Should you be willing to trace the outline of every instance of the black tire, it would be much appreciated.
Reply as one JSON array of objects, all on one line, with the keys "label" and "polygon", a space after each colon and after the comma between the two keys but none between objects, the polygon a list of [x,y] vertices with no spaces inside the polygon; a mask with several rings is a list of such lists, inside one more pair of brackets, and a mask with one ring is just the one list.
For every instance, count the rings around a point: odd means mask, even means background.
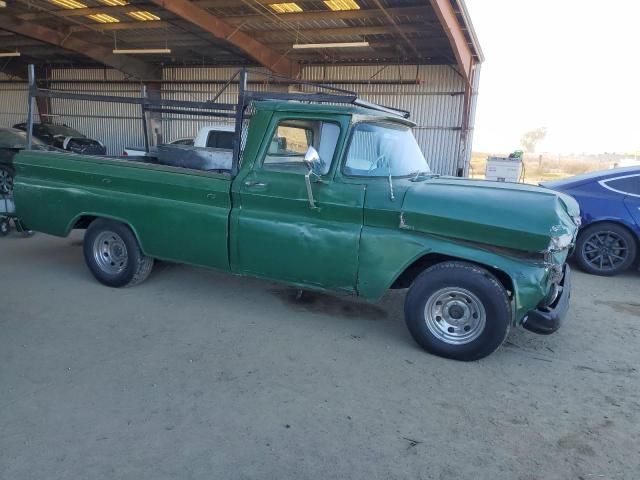
[{"label": "black tire", "polygon": [[512,319],[511,303],[507,292],[495,276],[480,266],[460,261],[448,261],[430,267],[416,278],[405,299],[405,319],[410,332],[418,344],[430,353],[447,358],[464,361],[473,361],[487,356],[496,350],[504,341],[508,334]]},{"label": "black tire", "polygon": [[8,235],[10,231],[10,222],[8,218],[4,217],[0,219],[0,237],[3,237]]},{"label": "black tire", "polygon": [[635,261],[637,254],[637,242],[633,235],[624,227],[618,224],[610,222],[603,222],[589,226],[579,233],[574,254],[574,259],[581,270],[591,274],[603,276],[613,276],[621,273],[628,269]]},{"label": "black tire", "polygon": [[13,166],[5,164],[0,164],[0,194],[8,194],[12,193],[13,189],[13,185],[15,172]]},{"label": "black tire", "polygon": [[83,251],[86,264],[96,279],[105,285],[112,287],[126,287],[135,285],[145,280],[149,275],[153,267],[154,262],[153,258],[144,255],[135,236],[129,227],[119,222],[105,219],[97,219],[90,224],[86,231],[83,246]]}]

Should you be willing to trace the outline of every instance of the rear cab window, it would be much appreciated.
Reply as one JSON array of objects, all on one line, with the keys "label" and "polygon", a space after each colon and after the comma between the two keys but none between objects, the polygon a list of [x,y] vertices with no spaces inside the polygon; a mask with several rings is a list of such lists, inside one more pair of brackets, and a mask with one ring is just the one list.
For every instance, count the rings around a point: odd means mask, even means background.
[{"label": "rear cab window", "polygon": [[233,142],[234,132],[218,131],[213,130],[208,133],[206,144],[206,147],[213,148],[223,149],[228,150],[233,150]]}]

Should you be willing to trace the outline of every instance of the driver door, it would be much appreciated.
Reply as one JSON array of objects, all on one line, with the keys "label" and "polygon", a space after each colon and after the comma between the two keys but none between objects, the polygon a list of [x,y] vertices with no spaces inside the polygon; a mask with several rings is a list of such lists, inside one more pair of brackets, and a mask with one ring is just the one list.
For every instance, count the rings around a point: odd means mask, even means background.
[{"label": "driver door", "polygon": [[[284,112],[275,112],[252,169],[239,175],[239,206],[235,209],[232,221],[233,241],[232,268],[238,273],[272,279],[305,286],[313,286],[331,290],[355,292],[357,280],[359,239],[363,221],[364,186],[334,182],[333,178],[347,131],[349,117],[295,114]],[[309,146],[316,148],[320,156],[320,179],[312,183],[312,191],[317,208],[311,208],[305,184],[305,175],[308,169],[303,159]]]}]

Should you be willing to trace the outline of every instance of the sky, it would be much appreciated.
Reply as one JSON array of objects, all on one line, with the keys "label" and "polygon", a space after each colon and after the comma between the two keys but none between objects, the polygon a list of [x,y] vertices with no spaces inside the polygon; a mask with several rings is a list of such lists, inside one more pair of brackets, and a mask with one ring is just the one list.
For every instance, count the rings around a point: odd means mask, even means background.
[{"label": "sky", "polygon": [[639,152],[640,146],[640,0],[465,0],[486,59],[482,66],[474,136],[473,151],[490,152],[506,152],[519,148],[519,140],[526,131],[542,127],[548,130],[547,138],[539,145],[537,152],[574,153]]}]

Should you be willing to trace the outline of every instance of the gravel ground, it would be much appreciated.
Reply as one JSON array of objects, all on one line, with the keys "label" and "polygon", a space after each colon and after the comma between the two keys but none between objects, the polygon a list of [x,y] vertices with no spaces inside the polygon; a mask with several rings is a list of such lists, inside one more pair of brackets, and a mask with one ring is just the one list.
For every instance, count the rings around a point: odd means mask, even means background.
[{"label": "gravel ground", "polygon": [[297,302],[295,292],[277,284],[169,264],[160,264],[146,283],[130,289],[109,289],[96,283],[82,261],[81,238],[77,233],[65,240],[39,235],[25,240],[16,234],[0,240],[0,479],[306,479],[635,479],[640,478],[640,384],[639,379],[640,275],[633,273],[612,279],[575,274],[571,314],[558,334],[543,338],[524,331],[512,331],[505,346],[488,358],[474,363],[460,363],[431,356],[418,349],[407,332],[402,316],[403,292],[390,292],[377,306],[350,299],[311,294]]}]

